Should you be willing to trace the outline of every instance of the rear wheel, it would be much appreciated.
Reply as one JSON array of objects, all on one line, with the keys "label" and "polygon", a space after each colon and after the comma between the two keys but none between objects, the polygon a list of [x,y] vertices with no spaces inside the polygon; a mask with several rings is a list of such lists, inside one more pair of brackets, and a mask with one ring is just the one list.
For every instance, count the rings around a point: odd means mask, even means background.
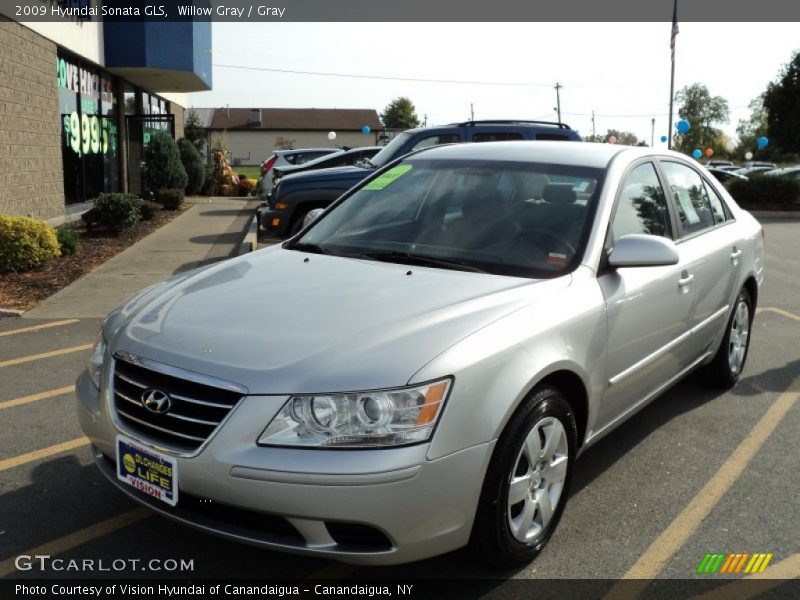
[{"label": "rear wheel", "polygon": [[701,371],[701,376],[705,383],[713,387],[724,389],[732,387],[739,378],[745,365],[750,339],[750,334],[753,311],[750,295],[746,289],[742,289],[737,297],[732,313],[727,324],[722,342],[712,362]]},{"label": "rear wheel", "polygon": [[522,565],[534,559],[546,544],[558,523],[567,500],[575,456],[577,434],[574,416],[569,405],[559,391],[549,386],[544,386],[534,391],[513,416],[497,443],[487,473],[473,527],[470,546],[482,560],[501,568],[510,568]]}]

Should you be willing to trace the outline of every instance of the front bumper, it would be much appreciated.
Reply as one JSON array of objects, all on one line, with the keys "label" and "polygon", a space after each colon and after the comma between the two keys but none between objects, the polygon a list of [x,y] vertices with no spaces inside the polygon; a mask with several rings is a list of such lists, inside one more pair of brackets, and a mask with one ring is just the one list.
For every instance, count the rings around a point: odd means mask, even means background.
[{"label": "front bumper", "polygon": [[284,211],[280,211],[270,208],[266,205],[257,208],[258,222],[261,230],[283,236],[288,229],[289,221],[289,215]]},{"label": "front bumper", "polygon": [[493,443],[471,447],[436,460],[426,460],[427,444],[384,450],[320,450],[258,447],[254,440],[287,397],[246,396],[196,455],[178,457],[179,501],[174,508],[146,496],[115,478],[115,437],[121,433],[147,443],[139,436],[120,429],[109,414],[104,390],[102,396],[83,373],[76,384],[79,423],[92,444],[96,462],[108,479],[133,499],[176,521],[229,539],[283,551],[326,557],[356,564],[380,565],[410,562],[453,550],[467,543]]}]

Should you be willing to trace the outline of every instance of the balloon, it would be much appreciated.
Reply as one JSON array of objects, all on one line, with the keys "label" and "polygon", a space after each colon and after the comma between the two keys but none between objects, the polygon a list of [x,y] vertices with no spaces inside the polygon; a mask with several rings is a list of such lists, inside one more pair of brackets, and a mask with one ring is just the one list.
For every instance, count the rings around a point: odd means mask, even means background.
[{"label": "balloon", "polygon": [[371,128],[367,125],[364,125],[361,129],[362,134],[367,135],[371,132]]},{"label": "balloon", "polygon": [[690,130],[691,126],[689,121],[683,119],[676,122],[676,128],[679,133],[684,134]]},{"label": "balloon", "polygon": [[696,149],[692,152],[692,156],[696,159],[700,159],[702,155],[702,154],[701,150],[697,149]]},{"label": "balloon", "polygon": [[666,135],[662,135],[660,139],[660,140],[662,143],[666,143],[668,139]]},{"label": "balloon", "polygon": [[616,136],[612,135],[608,137],[607,142],[611,144],[616,144],[617,142],[618,141]]},{"label": "balloon", "polygon": [[745,159],[747,160],[751,160],[753,157],[753,156],[752,152],[747,152],[745,155]]},{"label": "balloon", "polygon": [[759,149],[761,149],[765,148],[768,144],[768,138],[763,136],[762,136],[757,139],[757,144]]},{"label": "balloon", "polygon": [[332,131],[328,133],[328,139],[331,140],[335,140],[336,138],[336,132]]},{"label": "balloon", "polygon": [[705,156],[709,158],[710,158],[713,156],[714,152],[712,148],[706,148],[705,152]]}]

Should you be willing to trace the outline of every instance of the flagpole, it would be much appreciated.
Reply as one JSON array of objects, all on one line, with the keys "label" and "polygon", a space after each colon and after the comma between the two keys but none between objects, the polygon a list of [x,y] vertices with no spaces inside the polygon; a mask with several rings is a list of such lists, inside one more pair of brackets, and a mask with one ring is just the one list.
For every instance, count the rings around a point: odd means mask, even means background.
[{"label": "flagpole", "polygon": [[668,128],[667,136],[668,142],[668,149],[672,150],[673,131],[673,113],[674,91],[675,69],[675,49],[676,37],[678,32],[677,17],[677,12],[678,0],[674,0],[674,5],[672,25],[671,36],[671,70],[670,93],[669,107]]}]

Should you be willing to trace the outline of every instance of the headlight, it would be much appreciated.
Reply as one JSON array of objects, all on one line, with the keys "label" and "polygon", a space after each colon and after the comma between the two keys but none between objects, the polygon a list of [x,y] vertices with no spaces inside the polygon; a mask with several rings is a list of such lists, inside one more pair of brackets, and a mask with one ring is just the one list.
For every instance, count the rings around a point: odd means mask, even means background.
[{"label": "headlight", "polygon": [[347,448],[406,445],[429,440],[448,394],[451,380],[447,379],[418,386],[398,389],[325,395],[291,396],[259,438],[258,443],[262,445]]},{"label": "headlight", "polygon": [[88,374],[90,379],[96,388],[100,389],[100,381],[103,367],[104,357],[106,350],[106,345],[101,331],[98,335],[91,356],[87,365]]}]

